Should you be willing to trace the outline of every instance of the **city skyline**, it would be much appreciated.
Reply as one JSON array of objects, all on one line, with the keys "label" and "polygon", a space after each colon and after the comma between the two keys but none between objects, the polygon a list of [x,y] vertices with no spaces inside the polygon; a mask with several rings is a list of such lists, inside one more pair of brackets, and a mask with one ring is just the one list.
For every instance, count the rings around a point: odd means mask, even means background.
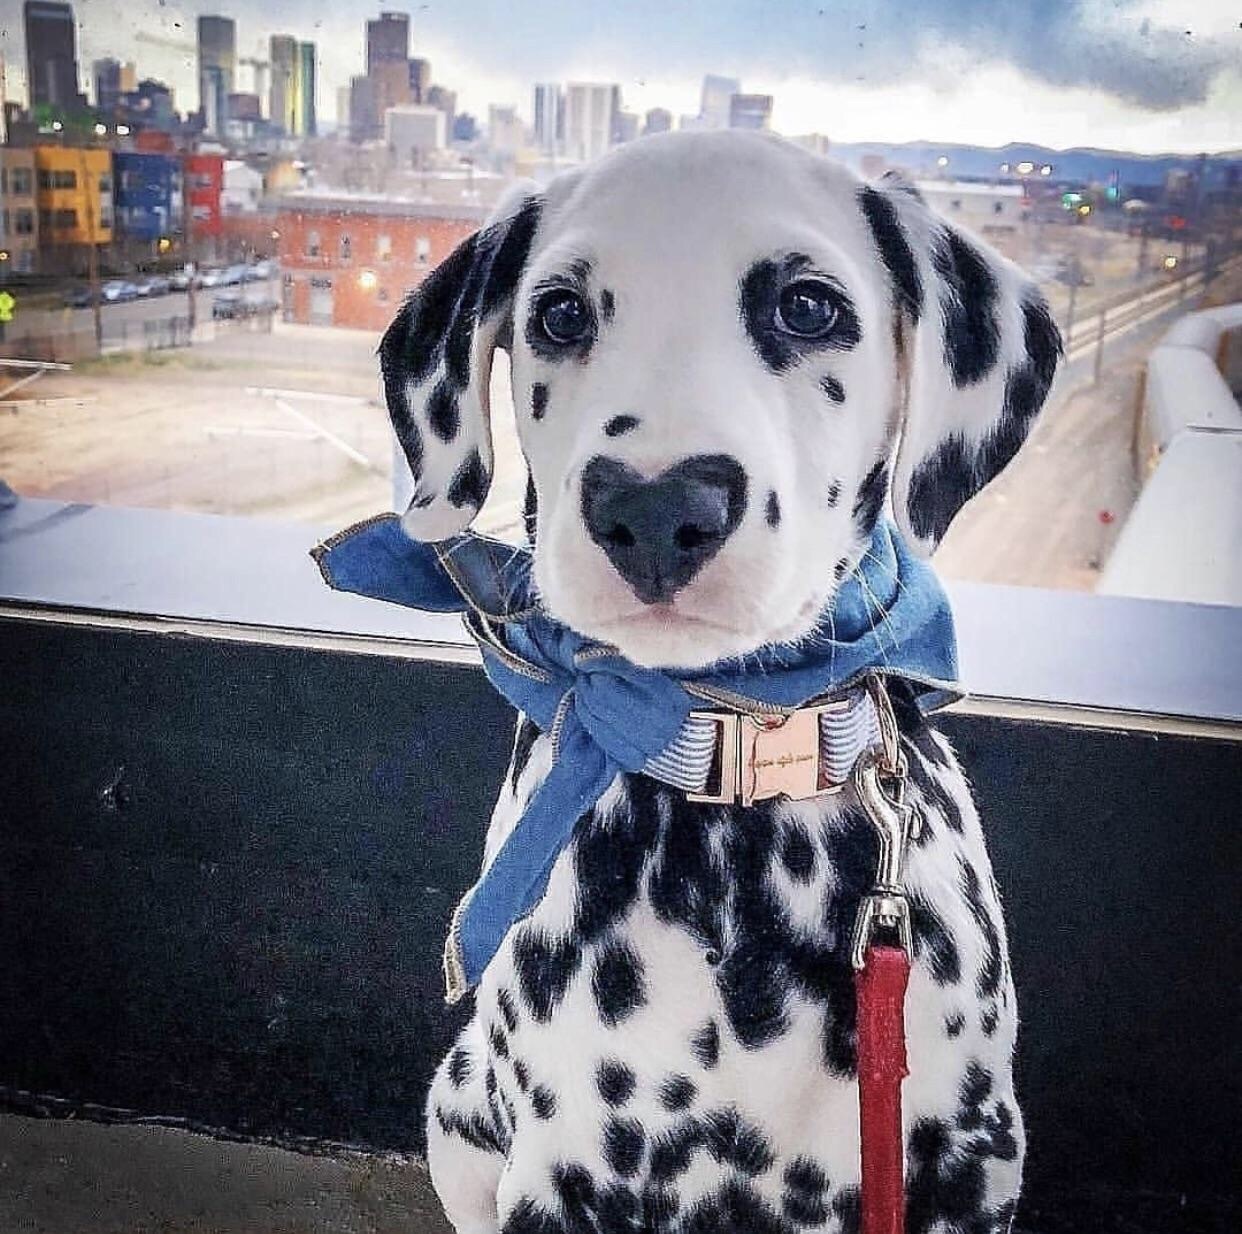
[{"label": "city skyline", "polygon": [[[106,57],[137,63],[139,76],[160,78],[173,87],[179,111],[198,106],[195,55],[149,40],[153,37],[193,44],[199,15],[220,15],[236,19],[238,54],[251,54],[277,32],[316,42],[319,52],[319,115],[334,122],[338,89],[365,68],[364,26],[382,11],[409,12],[412,52],[433,62],[437,79],[458,90],[460,110],[485,118],[489,105],[512,106],[530,123],[534,85],[541,81],[619,83],[627,111],[666,108],[675,115],[696,114],[703,75],[723,73],[741,80],[746,93],[774,95],[773,128],[790,135],[817,132],[841,142],[932,140],[988,145],[1024,140],[1052,147],[1105,146],[1143,153],[1221,151],[1242,147],[1242,31],[1221,0],[1191,5],[1158,0],[1118,5],[1106,22],[1094,7],[1071,0],[1041,6],[1037,39],[1058,62],[1043,65],[1016,41],[1034,20],[1032,5],[1010,5],[984,25],[974,0],[956,0],[914,16],[908,3],[888,6],[880,18],[858,5],[791,6],[787,24],[770,21],[771,7],[722,3],[712,18],[698,2],[671,16],[643,0],[614,21],[611,39],[601,16],[574,12],[540,22],[555,6],[536,0],[519,25],[503,18],[498,0],[470,0],[444,10],[353,1],[330,9],[315,0],[270,0],[259,18],[241,1],[78,0],[75,8],[83,89],[92,61]],[[25,59],[20,0],[0,0],[0,47],[7,65],[7,98],[24,98]],[[814,76],[808,71],[815,40],[793,55],[788,44],[809,29],[828,50]],[[915,33],[894,26],[891,9],[905,10]]]}]

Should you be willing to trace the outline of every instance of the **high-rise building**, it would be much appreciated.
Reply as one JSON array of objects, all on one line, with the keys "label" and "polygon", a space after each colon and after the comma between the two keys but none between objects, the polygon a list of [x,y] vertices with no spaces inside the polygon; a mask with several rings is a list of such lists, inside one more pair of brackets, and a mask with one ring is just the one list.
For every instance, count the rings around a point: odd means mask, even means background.
[{"label": "high-rise building", "polygon": [[54,3],[49,0],[25,0],[24,21],[27,55],[27,78],[30,106],[35,107],[41,105],[69,108],[83,105],[84,99],[79,90],[76,54],[76,32],[72,7],[66,3]]},{"label": "high-rise building", "polygon": [[94,98],[94,105],[99,111],[110,115],[116,108],[122,91],[120,62],[112,58],[103,58],[93,62],[92,71]]},{"label": "high-rise building", "polygon": [[204,121],[204,131],[213,135],[222,135],[227,118],[227,97],[235,91],[236,59],[236,37],[235,22],[230,18],[207,15],[198,17],[197,37],[200,103]]},{"label": "high-rise building", "polygon": [[410,80],[409,60],[377,60],[368,75],[374,86],[377,101],[376,106],[378,114],[382,117],[385,112],[394,107],[405,106],[414,102]]},{"label": "high-rise building", "polygon": [[297,97],[298,109],[296,119],[296,133],[300,136],[315,136],[317,132],[317,112],[316,108],[317,78],[316,49],[314,42],[300,42],[298,46],[297,75]]},{"label": "high-rise building", "polygon": [[296,80],[297,74],[297,39],[287,35],[272,35],[269,44],[270,83],[269,102],[269,118],[271,123],[282,132],[292,135],[296,130],[297,102]]},{"label": "high-rise building", "polygon": [[366,24],[366,70],[368,76],[374,76],[375,65],[393,61],[404,64],[409,58],[409,18],[407,14],[395,12],[381,12],[378,19],[369,20]]},{"label": "high-rise building", "polygon": [[613,138],[616,115],[620,108],[620,87],[612,84],[592,83],[569,83],[566,88],[565,101],[565,152],[571,158],[585,162],[600,156],[610,148]]},{"label": "high-rise building", "polygon": [[618,109],[614,114],[613,125],[613,144],[624,144],[638,138],[640,125],[640,117],[635,113]]},{"label": "high-rise building", "polygon": [[703,128],[724,128],[730,126],[730,110],[732,97],[741,91],[741,83],[736,79],[713,75],[706,75],[703,80],[701,93],[700,116]]},{"label": "high-rise building", "polygon": [[350,110],[351,106],[351,87],[347,85],[337,87],[336,120],[336,130],[338,134],[348,134],[351,126]]},{"label": "high-rise building", "polygon": [[773,103],[773,96],[769,95],[747,94],[735,93],[730,100],[728,127],[736,129],[766,130],[770,128]]},{"label": "high-rise building", "polygon": [[488,144],[495,153],[511,155],[515,154],[522,146],[524,136],[521,123],[513,106],[503,106],[491,104],[488,111]]},{"label": "high-rise building", "polygon": [[414,57],[408,60],[408,78],[412,101],[416,104],[427,104],[426,96],[432,83],[431,76],[431,65],[427,59]]},{"label": "high-rise building", "polygon": [[133,62],[126,62],[121,65],[120,74],[120,89],[122,93],[136,91],[138,82],[136,66]]},{"label": "high-rise building", "polygon": [[534,85],[533,108],[533,123],[535,146],[544,153],[554,153],[560,150],[564,137],[564,103],[560,85],[547,83]]},{"label": "high-rise building", "polygon": [[671,112],[662,108],[653,108],[646,113],[643,131],[643,136],[649,136],[671,131],[673,124],[673,116]]},{"label": "high-rise building", "polygon": [[380,118],[376,106],[374,83],[369,76],[359,75],[351,78],[350,87],[349,117],[350,121],[350,141],[360,143],[376,139],[379,132]]},{"label": "high-rise building", "polygon": [[433,85],[428,88],[426,103],[431,106],[438,108],[446,115],[446,132],[455,133],[456,104],[457,100],[456,92],[439,85]]}]

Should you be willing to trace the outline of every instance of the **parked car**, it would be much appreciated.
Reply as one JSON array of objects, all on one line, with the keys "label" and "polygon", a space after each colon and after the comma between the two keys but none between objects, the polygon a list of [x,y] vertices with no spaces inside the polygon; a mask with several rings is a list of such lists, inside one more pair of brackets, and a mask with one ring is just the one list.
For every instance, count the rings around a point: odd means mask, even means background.
[{"label": "parked car", "polygon": [[154,275],[147,280],[148,286],[148,294],[152,296],[160,296],[168,294],[172,288],[171,280],[165,276],[159,275]]},{"label": "parked car", "polygon": [[242,292],[226,292],[213,298],[212,315],[214,320],[239,320],[276,312],[281,306],[272,298],[247,299]]},{"label": "parked car", "polygon": [[219,269],[203,269],[199,275],[199,285],[206,288],[210,288],[223,285],[223,271]]},{"label": "parked car", "polygon": [[85,285],[71,287],[63,293],[62,302],[65,307],[78,308],[88,307],[94,302],[90,287]]},{"label": "parked car", "polygon": [[252,281],[263,281],[271,278],[277,273],[277,266],[275,262],[269,259],[262,259],[249,268],[249,276]]},{"label": "parked car", "polygon": [[247,266],[243,264],[237,264],[226,267],[223,273],[222,281],[225,285],[234,286],[242,284],[245,280],[247,270]]},{"label": "parked car", "polygon": [[140,293],[136,285],[131,281],[119,279],[107,280],[102,286],[101,294],[103,302],[107,303],[132,301],[138,298]]}]

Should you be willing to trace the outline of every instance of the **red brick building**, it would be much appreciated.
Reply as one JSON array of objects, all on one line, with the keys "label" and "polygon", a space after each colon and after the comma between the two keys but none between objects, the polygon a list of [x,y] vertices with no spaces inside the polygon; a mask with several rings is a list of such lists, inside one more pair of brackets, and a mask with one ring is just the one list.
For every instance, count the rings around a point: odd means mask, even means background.
[{"label": "red brick building", "polygon": [[480,226],[486,213],[481,207],[405,203],[396,200],[307,196],[289,196],[278,202],[275,225],[283,281],[284,317],[287,321],[348,327],[380,331],[390,322],[407,291],[415,286],[463,240]]},{"label": "red brick building", "polygon": [[183,161],[184,189],[190,214],[192,236],[196,241],[206,237],[217,237],[221,230],[221,196],[223,184],[223,157],[215,154],[186,154]]}]

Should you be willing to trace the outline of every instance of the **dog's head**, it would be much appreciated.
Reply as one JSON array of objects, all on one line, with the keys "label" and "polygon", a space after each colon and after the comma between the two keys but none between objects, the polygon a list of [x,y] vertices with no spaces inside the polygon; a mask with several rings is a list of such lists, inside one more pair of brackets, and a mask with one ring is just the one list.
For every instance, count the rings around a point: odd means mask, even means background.
[{"label": "dog's head", "polygon": [[514,404],[537,509],[535,580],[544,607],[581,633],[614,645],[638,664],[690,667],[808,634],[863,553],[886,502],[911,545],[930,553],[961,506],[1010,462],[1047,394],[1061,353],[1059,335],[1037,290],[1013,265],[934,215],[913,190],[898,183],[865,186],[845,169],[764,135],[724,132],[647,138],[555,180],[545,191],[521,187],[414,292],[386,333],[380,353],[388,405],[417,486],[403,525],[415,539],[438,540],[464,529],[485,498],[492,469],[487,393],[495,347],[511,350]]}]

